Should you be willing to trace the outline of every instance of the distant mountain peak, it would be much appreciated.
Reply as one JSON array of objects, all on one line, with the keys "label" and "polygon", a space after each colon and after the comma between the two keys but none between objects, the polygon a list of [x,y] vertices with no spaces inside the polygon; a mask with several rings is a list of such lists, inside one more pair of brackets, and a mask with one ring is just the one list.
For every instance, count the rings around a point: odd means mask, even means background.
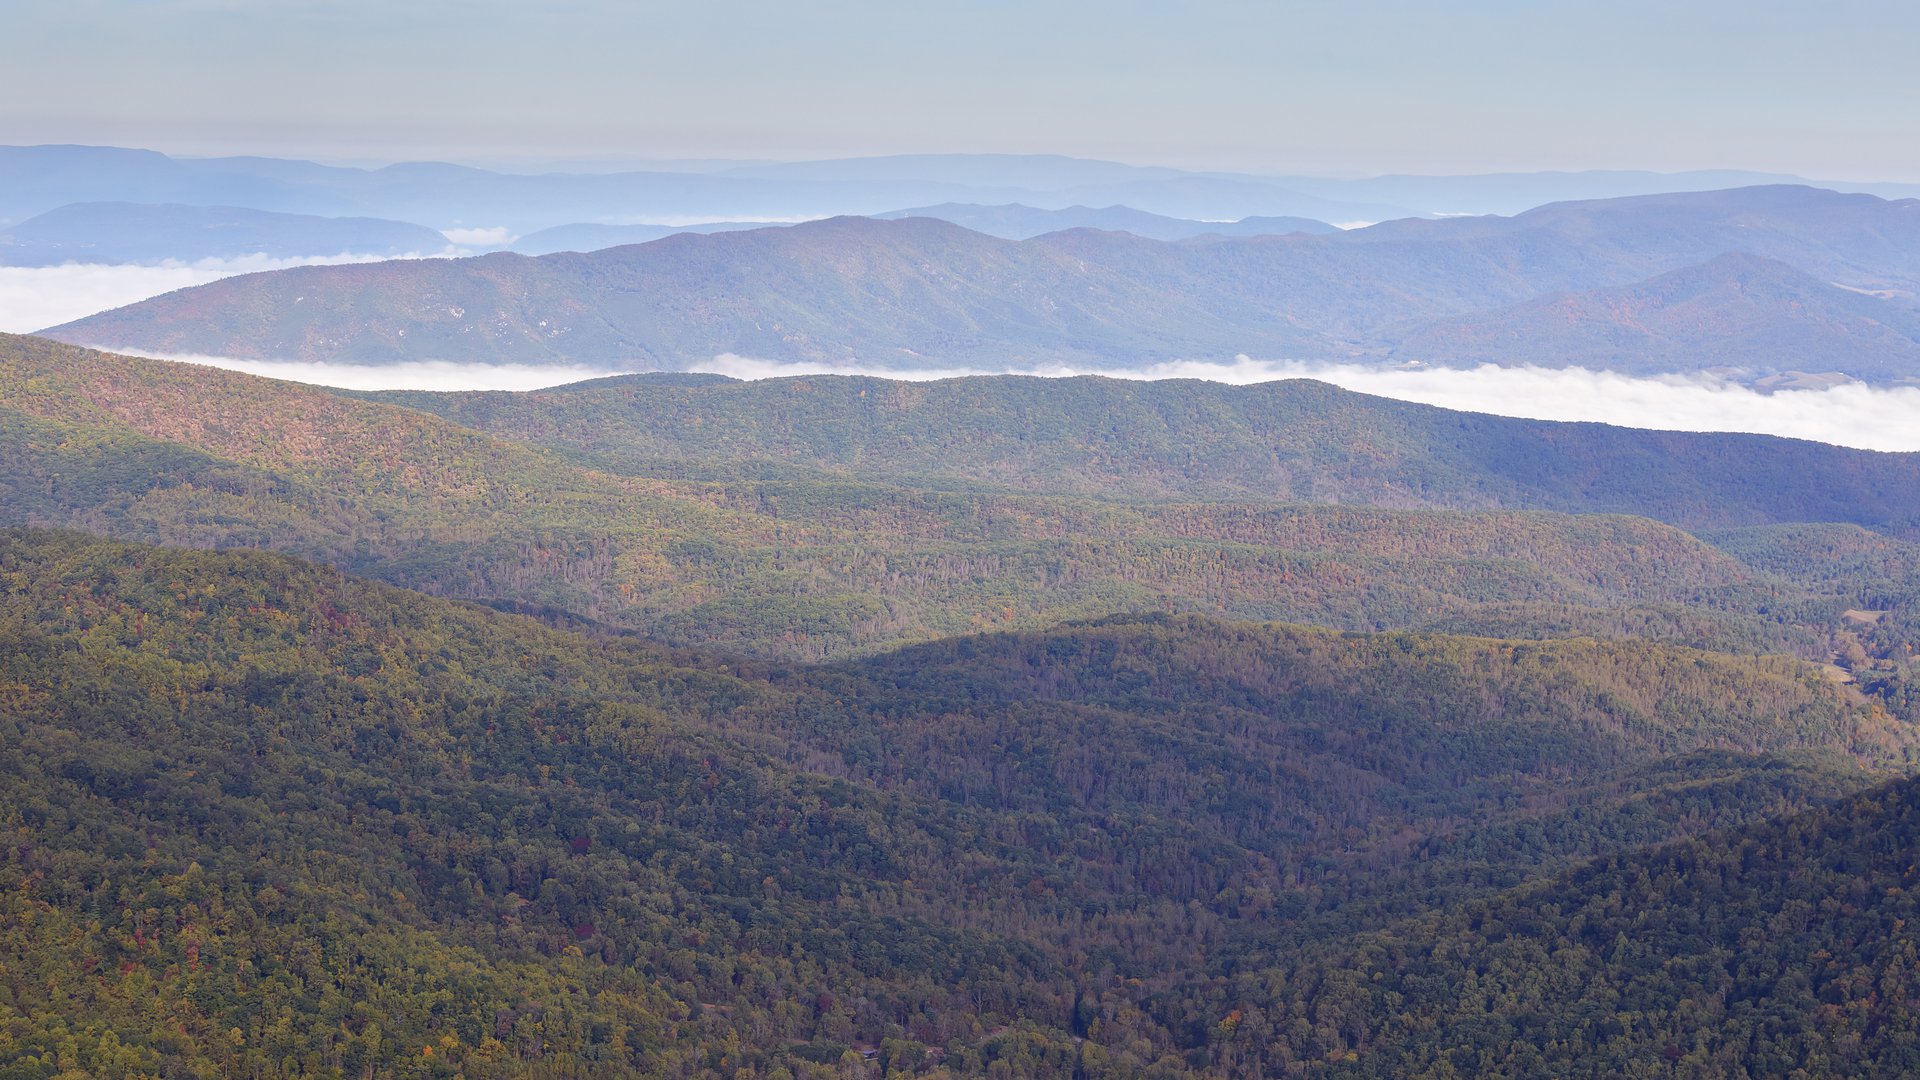
[{"label": "distant mountain peak", "polygon": [[1830,284],[1780,260],[1736,250],[1632,284],[1579,292],[1557,292],[1493,311],[1430,322],[1397,335],[1395,355],[1442,363],[1499,363],[1504,356],[1524,355],[1545,366],[1575,366],[1648,374],[1719,367],[1748,372],[1842,371],[1859,378],[1898,379],[1920,373],[1920,313],[1885,300]]}]

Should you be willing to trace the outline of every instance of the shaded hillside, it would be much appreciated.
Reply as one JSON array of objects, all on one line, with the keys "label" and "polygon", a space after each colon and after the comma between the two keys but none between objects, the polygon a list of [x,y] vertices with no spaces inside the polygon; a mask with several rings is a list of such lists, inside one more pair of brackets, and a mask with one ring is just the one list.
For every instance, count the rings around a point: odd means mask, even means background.
[{"label": "shaded hillside", "polygon": [[1493,417],[1377,398],[1303,380],[1239,387],[1189,380],[1048,379],[1004,376],[908,383],[863,377],[814,376],[742,382],[711,377],[636,375],[520,394],[395,392],[370,396],[431,411],[463,424],[558,449],[600,467],[641,475],[685,470],[720,475],[726,462],[890,481],[1153,499],[1252,499],[1403,506],[1506,507],[1637,514],[1693,528],[1800,521],[1844,521],[1900,532],[1920,528],[1920,454],[1884,454],[1763,436],[1679,433]]},{"label": "shaded hillside", "polygon": [[364,218],[334,218],[274,213],[231,207],[113,203],[80,203],[67,205],[0,231],[0,265],[49,266],[65,263],[154,263],[211,259],[328,257],[348,254],[385,257],[431,255],[452,249],[446,238],[436,231],[403,222]]},{"label": "shaded hillside", "polygon": [[1558,880],[1420,919],[1290,962],[1286,950],[1244,949],[1236,979],[1213,1002],[1231,1022],[1214,1030],[1212,1062],[1239,1075],[1567,1077],[1660,1076],[1733,1077],[1809,1075],[1899,1077],[1920,1069],[1911,923],[1920,913],[1912,853],[1920,838],[1920,783],[1907,781],[1800,816],[1640,854],[1609,856]]},{"label": "shaded hillside", "polygon": [[[1547,293],[1622,286],[1738,251],[1778,259],[1823,281],[1911,300],[1920,271],[1920,204],[1783,186],[1553,206],[1509,219],[1410,220],[1336,234],[1195,239],[1175,244],[1083,228],[1010,243],[926,219],[825,221],[778,229],[677,237],[593,254],[298,269],[216,282],[53,328],[51,335],[76,343],[213,355],[368,362],[441,359],[685,369],[726,353],[767,359],[908,369],[958,365],[1123,367],[1176,359],[1370,357],[1392,349],[1403,323],[1500,309]],[[1534,362],[1545,357],[1516,351],[1503,362]]]},{"label": "shaded hillside", "polygon": [[1752,371],[1841,371],[1874,381],[1920,380],[1920,311],[1829,285],[1777,261],[1744,254],[1731,254],[1630,286],[1542,297],[1491,313],[1418,324],[1392,334],[1395,356],[1445,364],[1502,363],[1515,356],[1535,357],[1541,366],[1577,366],[1635,374],[1651,374],[1721,366]]},{"label": "shaded hillside", "polygon": [[[0,1025],[13,1069],[198,1075],[464,1072],[468,1075],[835,1075],[849,1046],[868,1045],[906,1074],[982,1074],[1207,1075],[1208,961],[1235,928],[1271,927],[1392,885],[1417,864],[1424,883],[1464,895],[1622,845],[1687,836],[1872,782],[1871,767],[1906,767],[1916,744],[1910,730],[1800,666],[1637,645],[1535,644],[1155,620],[954,642],[854,665],[773,669],[579,636],[256,553],[187,553],[36,533],[0,532],[0,914]],[[1468,825],[1534,836],[1499,856],[1419,847]]]}]

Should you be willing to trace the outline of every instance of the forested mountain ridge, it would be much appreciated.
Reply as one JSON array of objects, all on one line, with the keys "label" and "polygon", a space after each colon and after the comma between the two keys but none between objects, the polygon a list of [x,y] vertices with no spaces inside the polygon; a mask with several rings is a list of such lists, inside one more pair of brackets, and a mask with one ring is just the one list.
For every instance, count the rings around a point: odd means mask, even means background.
[{"label": "forested mountain ridge", "polygon": [[[715,644],[756,654],[814,658],[980,629],[1026,627],[1135,610],[1193,610],[1365,630],[1422,626],[1506,634],[1635,634],[1724,649],[1827,655],[1845,609],[1862,606],[1862,580],[1822,581],[1815,588],[1739,562],[1677,529],[1641,519],[1499,511],[1394,510],[1239,502],[1150,503],[845,482],[839,478],[679,480],[598,472],[551,452],[405,409],[231,372],[94,353],[37,339],[12,338],[0,358],[0,447],[9,521],[75,526],[155,543],[275,548],[441,594],[571,612],[686,644]],[[1728,440],[1726,447],[1778,448],[1783,457],[1744,456],[1757,474],[1805,467],[1821,484],[1808,497],[1857,512],[1876,508],[1908,459],[1768,440]],[[1372,400],[1305,383],[1300,426],[1311,431],[1316,402],[1361,424]],[[1354,482],[1327,468],[1319,490],[1365,495],[1369,472]],[[1068,394],[1160,392],[1085,380],[1060,386]],[[1870,502],[1847,504],[1847,490],[1877,469],[1887,470]],[[1414,457],[1438,475],[1480,479],[1445,457]],[[1610,441],[1645,433],[1546,424],[1548,435],[1592,431]],[[1897,655],[1908,625],[1900,615],[1875,655]],[[1551,464],[1551,438],[1527,440],[1530,468]],[[1419,416],[1473,424],[1487,420],[1425,409]],[[1020,398],[1021,386],[989,380],[976,384]],[[1814,516],[1817,510],[1789,505],[1774,514]],[[1071,436],[1046,452],[1077,455]],[[830,383],[857,407],[856,386]]]},{"label": "forested mountain ridge", "polygon": [[[1913,763],[1920,730],[1805,665],[1627,643],[1532,643],[1146,619],[963,640],[831,667],[771,666],[569,633],[264,554],[187,552],[16,530],[0,533],[1,875],[8,963],[0,972],[0,1037],[21,1072],[245,1074],[828,1076],[857,1044],[908,1075],[1248,1075],[1214,1008],[1227,986],[1202,968],[1227,945],[1313,918],[1363,933],[1399,903],[1348,905],[1402,879],[1465,898],[1604,852],[1802,807]],[[1230,992],[1243,1017],[1274,1000],[1253,987]]]},{"label": "forested mountain ridge", "polygon": [[1202,381],[996,376],[908,383],[864,376],[804,376],[743,382],[707,375],[641,374],[522,393],[388,392],[364,396],[415,407],[509,438],[549,446],[594,466],[637,475],[729,475],[727,465],[947,486],[1138,498],[1246,500],[1630,513],[1697,529],[1813,520],[1851,522],[1900,533],[1920,529],[1920,454],[1872,453],[1764,436],[1668,432],[1489,416],[1373,397],[1302,379],[1238,387]]},{"label": "forested mountain ridge", "polygon": [[1098,362],[1104,356],[1178,358],[1198,346],[1209,354],[1322,352],[1313,335],[1275,319],[1260,330],[1047,246],[1004,241],[933,219],[838,218],[793,226],[707,234],[681,233],[647,244],[533,258],[501,253],[474,258],[301,268],[233,278],[97,315],[49,333],[76,343],[198,354],[379,363],[419,358],[677,369],[720,353],[884,364]]},{"label": "forested mountain ridge", "polygon": [[[375,363],[451,359],[684,371],[722,354],[884,369],[979,367],[1043,370],[1063,363],[1098,370],[1177,360],[1383,358],[1427,323],[1498,312],[1548,294],[1616,289],[1741,253],[1778,262],[1810,276],[1897,323],[1920,291],[1920,203],[1780,186],[1550,205],[1512,218],[1407,219],[1334,234],[1148,240],[1128,233],[1075,229],[1018,241],[1000,240],[932,219],[831,219],[787,227],[673,237],[599,252],[296,269],[230,279],[92,316],[46,331],[73,343],[174,353]],[[1501,363],[1553,362],[1617,322],[1596,307],[1590,326],[1532,320],[1535,331],[1498,356]],[[1704,293],[1700,315],[1760,341],[1779,316],[1730,292]],[[1842,355],[1859,330],[1856,319],[1808,319],[1798,325],[1816,350]],[[1856,374],[1876,380],[1920,376],[1887,354]],[[1748,365],[1764,370],[1782,356],[1752,349]],[[1715,366],[1726,358],[1680,363],[1683,371]]]}]

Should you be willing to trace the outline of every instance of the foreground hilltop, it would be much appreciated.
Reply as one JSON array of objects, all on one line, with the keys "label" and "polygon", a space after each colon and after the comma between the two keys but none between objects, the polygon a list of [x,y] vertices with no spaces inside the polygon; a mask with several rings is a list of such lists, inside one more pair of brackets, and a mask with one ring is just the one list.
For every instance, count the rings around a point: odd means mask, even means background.
[{"label": "foreground hilltop", "polygon": [[[1522,643],[1423,635],[1362,636],[1187,618],[1133,619],[963,639],[832,666],[771,666],[570,632],[256,553],[182,552],[45,533],[0,531],[0,806],[1,1033],[13,1068],[121,1074],[348,1074],[823,1076],[860,1065],[859,1046],[907,1075],[1268,1076],[1351,1050],[1363,1066],[1407,1060],[1420,1020],[1333,985],[1349,948],[1369,957],[1433,904],[1532,905],[1544,889],[1570,912],[1615,888],[1594,871],[1505,892],[1582,860],[1803,809],[1912,765],[1917,729],[1802,664],[1632,643]],[[1741,1029],[1688,1004],[1716,987],[1712,950],[1795,908],[1765,875],[1853,865],[1854,840],[1815,821],[1790,844],[1712,838],[1706,849],[1750,852],[1722,881],[1752,894],[1708,936],[1669,945],[1701,966],[1668,970],[1635,1006],[1661,1038],[1721,1043]],[[1822,946],[1834,971],[1876,971],[1894,959],[1888,938],[1812,932],[1742,953],[1785,960]],[[1848,916],[1865,928],[1905,910],[1878,862]],[[1575,1023],[1491,995],[1417,1005],[1428,1016],[1477,1007],[1530,1024]],[[1855,828],[1881,814],[1890,841],[1906,834],[1898,803],[1845,811]],[[1851,1045],[1847,1062],[1898,1063],[1892,1037]],[[1616,1062],[1656,1062],[1663,1048],[1642,1038],[1612,1045]],[[1786,1034],[1811,1047],[1834,1037],[1811,1010]],[[1462,918],[1441,928],[1467,956],[1487,925]],[[1515,930],[1537,936],[1587,931],[1543,913]],[[1685,899],[1634,895],[1611,919]],[[1279,942],[1298,932],[1323,944],[1311,953]],[[1269,982],[1256,970],[1277,963],[1301,974]],[[1501,1054],[1499,1031],[1471,1044]]]},{"label": "foreground hilltop", "polygon": [[[92,316],[47,332],[72,343],[175,353],[372,363],[449,360],[685,370],[721,354],[890,369],[963,366],[1121,368],[1169,360],[1233,358],[1402,359],[1449,363],[1563,363],[1569,355],[1605,367],[1642,366],[1649,339],[1665,351],[1662,371],[1723,366],[1764,373],[1866,351],[1843,370],[1881,382],[1920,377],[1920,346],[1912,316],[1920,274],[1920,203],[1783,186],[1550,205],[1512,218],[1410,219],[1334,234],[1156,240],[1082,228],[1011,242],[924,217],[885,221],[849,217],[779,228],[679,236],[605,251],[297,269],[233,278]],[[1665,274],[1729,275],[1718,259],[1731,254],[1773,261],[1806,277],[1777,284],[1802,302],[1785,310],[1738,288],[1674,290]],[[1522,306],[1551,294],[1574,294],[1550,319]],[[1791,353],[1768,343],[1784,332],[1797,343]],[[1624,312],[1608,289],[1638,297]],[[1615,335],[1647,322],[1657,333]]]}]

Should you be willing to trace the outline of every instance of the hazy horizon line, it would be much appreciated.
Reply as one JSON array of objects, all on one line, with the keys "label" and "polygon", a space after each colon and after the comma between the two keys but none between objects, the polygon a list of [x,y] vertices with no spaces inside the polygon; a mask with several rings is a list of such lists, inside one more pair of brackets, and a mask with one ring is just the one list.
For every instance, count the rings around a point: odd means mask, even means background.
[{"label": "hazy horizon line", "polygon": [[1854,175],[1839,171],[1818,175],[1799,169],[1749,164],[1695,164],[1682,167],[1617,163],[1581,165],[1496,162],[1469,169],[1423,167],[1415,163],[1382,168],[1344,168],[1306,163],[1296,166],[1198,163],[1191,159],[1162,160],[1086,153],[1005,149],[911,149],[815,152],[796,156],[667,154],[663,156],[581,155],[530,152],[523,155],[475,148],[452,154],[432,153],[422,156],[396,156],[302,148],[229,145],[221,149],[192,150],[106,141],[17,141],[0,134],[0,149],[75,148],[144,151],[187,162],[251,157],[306,162],[322,166],[372,171],[396,165],[443,164],[520,175],[657,171],[697,174],[749,167],[940,157],[966,158],[1053,159],[1145,169],[1165,169],[1188,174],[1248,177],[1269,180],[1299,179],[1354,182],[1399,178],[1450,179],[1508,176],[1576,176],[1632,174],[1678,177],[1717,173],[1751,174],[1820,183],[1920,184],[1920,174]]}]

